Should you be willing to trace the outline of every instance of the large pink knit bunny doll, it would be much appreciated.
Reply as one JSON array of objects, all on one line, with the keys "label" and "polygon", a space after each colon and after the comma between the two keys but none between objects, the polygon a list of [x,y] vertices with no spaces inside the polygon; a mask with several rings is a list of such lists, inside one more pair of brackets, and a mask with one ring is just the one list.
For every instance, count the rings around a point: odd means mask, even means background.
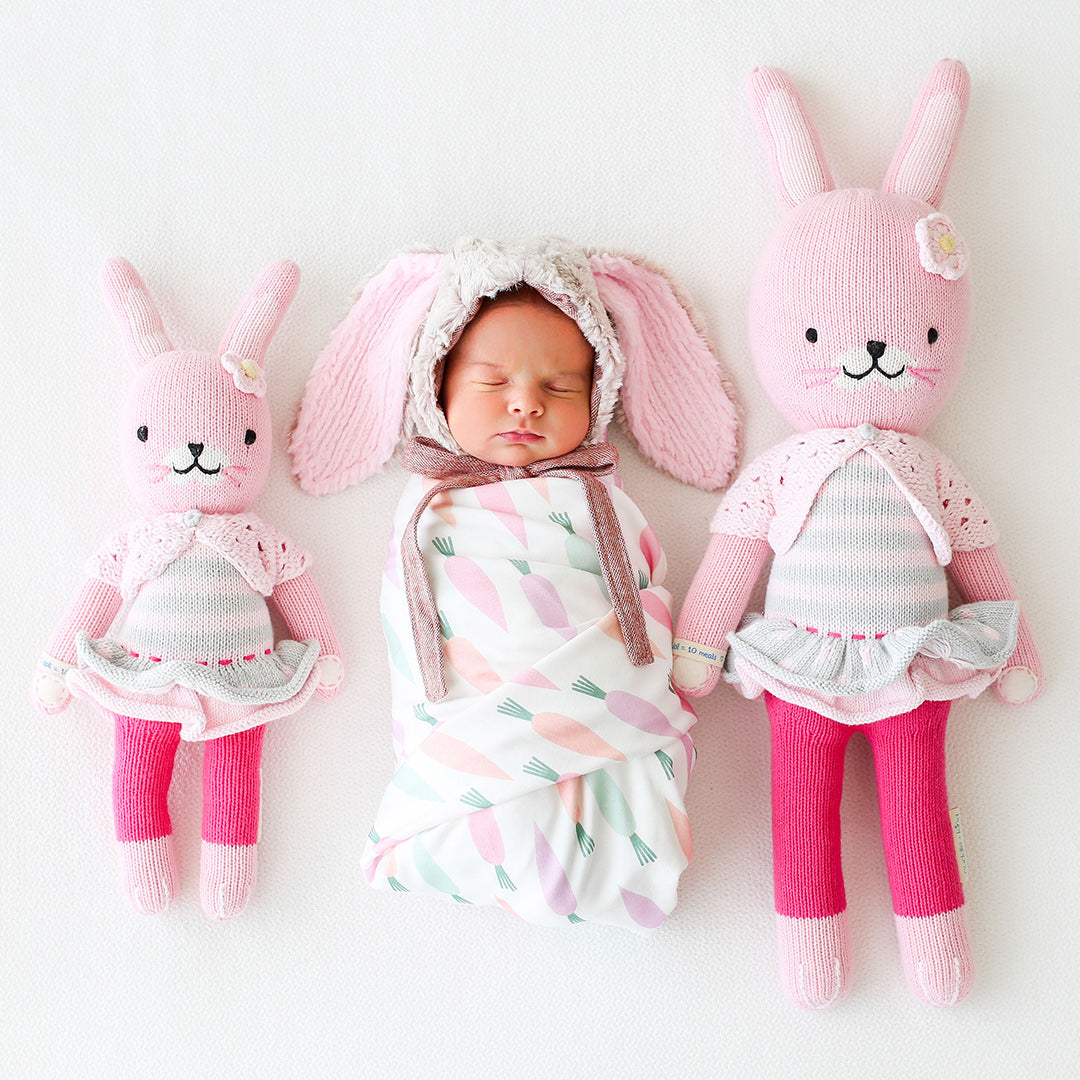
[{"label": "large pink knit bunny doll", "polygon": [[[261,747],[266,722],[297,710],[314,692],[333,697],[343,677],[336,640],[318,591],[306,571],[308,555],[248,510],[265,482],[270,464],[271,428],[264,367],[266,349],[298,287],[298,268],[284,260],[266,268],[232,319],[216,354],[176,350],[166,336],[159,313],[139,276],[126,260],[111,259],[102,270],[103,291],[119,323],[136,378],[123,415],[120,455],[130,487],[152,516],[127,525],[91,560],[81,592],[50,641],[33,686],[38,702],[49,713],[65,709],[72,694],[93,700],[115,718],[114,810],[126,892],[135,909],[149,913],[166,908],[175,893],[176,873],[167,796],[179,740],[204,741],[201,897],[206,913],[221,920],[235,915],[247,905],[254,884],[259,817]],[[271,597],[295,640],[274,641],[267,600]]]},{"label": "large pink knit bunny doll", "polygon": [[[941,61],[926,82],[881,190],[835,189],[801,100],[783,72],[762,67],[751,76],[752,104],[787,215],[759,262],[750,298],[750,341],[755,368],[770,398],[798,433],[754,460],[730,489],[712,523],[713,538],[678,621],[675,684],[696,696],[711,691],[721,671],[747,698],[764,694],[772,728],[774,862],[782,973],[788,994],[805,1007],[824,1007],[849,989],[851,956],[840,855],[839,812],[845,747],[854,729],[864,731],[874,751],[886,856],[904,969],[913,993],[931,1003],[951,1006],[971,987],[972,966],[945,786],[944,733],[951,700],[975,695],[992,682],[1009,703],[1030,700],[1039,691],[1040,661],[999,558],[988,512],[952,463],[922,436],[957,382],[969,334],[967,251],[948,218],[937,212],[968,98],[968,78],[960,62]],[[764,612],[738,623],[769,554],[773,557]],[[945,568],[965,604],[949,612]]]}]

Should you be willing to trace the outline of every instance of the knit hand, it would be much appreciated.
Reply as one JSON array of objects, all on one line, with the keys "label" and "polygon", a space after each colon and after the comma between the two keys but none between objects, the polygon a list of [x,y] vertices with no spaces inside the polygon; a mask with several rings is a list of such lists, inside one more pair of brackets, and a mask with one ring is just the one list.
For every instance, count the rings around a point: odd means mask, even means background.
[{"label": "knit hand", "polygon": [[1029,703],[1038,696],[1042,688],[1041,674],[1028,667],[1014,665],[1006,668],[1001,672],[994,684],[994,690],[1000,700],[1008,704],[1016,705]]},{"label": "knit hand", "polygon": [[46,654],[42,654],[36,669],[31,689],[31,700],[40,710],[50,715],[60,713],[70,704],[72,697],[66,683],[66,676],[71,665],[65,664]]},{"label": "knit hand", "polygon": [[1041,660],[1026,619],[1021,615],[1016,649],[1010,659],[1009,663],[998,676],[994,684],[994,690],[999,699],[1008,704],[1016,705],[1029,703],[1038,696],[1042,689],[1043,677]]},{"label": "knit hand", "polygon": [[714,689],[720,677],[721,668],[684,656],[676,656],[673,661],[672,680],[675,689],[681,694],[688,697],[704,697]]},{"label": "knit hand", "polygon": [[344,680],[344,668],[341,658],[333,654],[324,654],[319,659],[316,666],[316,674],[317,682],[316,695],[324,700],[330,700],[336,697]]}]

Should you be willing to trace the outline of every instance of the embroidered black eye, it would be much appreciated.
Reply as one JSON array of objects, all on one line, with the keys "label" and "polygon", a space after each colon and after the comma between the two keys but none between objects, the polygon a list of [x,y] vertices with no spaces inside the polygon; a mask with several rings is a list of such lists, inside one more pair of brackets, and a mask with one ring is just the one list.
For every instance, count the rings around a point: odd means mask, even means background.
[{"label": "embroidered black eye", "polygon": [[938,340],[939,334],[936,328],[931,327],[928,332],[927,337],[928,342],[931,346]]},{"label": "embroidered black eye", "polygon": [[142,425],[137,430],[136,434],[139,441],[146,442],[149,434],[147,425]]},{"label": "embroidered black eye", "polygon": [[249,428],[246,432],[244,440],[246,446],[251,446],[255,442],[257,437],[255,431]]},{"label": "embroidered black eye", "polygon": [[818,339],[818,333],[816,329],[811,327],[806,330],[805,335],[806,340],[812,344],[816,343]]}]

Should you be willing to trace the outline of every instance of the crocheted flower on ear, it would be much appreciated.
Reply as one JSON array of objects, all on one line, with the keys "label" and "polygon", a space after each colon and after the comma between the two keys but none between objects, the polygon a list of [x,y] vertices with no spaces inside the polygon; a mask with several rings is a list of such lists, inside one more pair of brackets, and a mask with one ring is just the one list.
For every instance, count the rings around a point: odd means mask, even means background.
[{"label": "crocheted flower on ear", "polygon": [[230,373],[236,386],[241,392],[252,394],[258,397],[265,396],[267,389],[266,381],[261,369],[256,361],[238,356],[230,351],[221,356],[221,362],[226,371]]},{"label": "crocheted flower on ear", "polygon": [[939,275],[948,280],[956,280],[964,274],[968,265],[967,248],[948,217],[939,213],[934,213],[916,223],[916,234],[919,245],[921,264],[928,272]]}]

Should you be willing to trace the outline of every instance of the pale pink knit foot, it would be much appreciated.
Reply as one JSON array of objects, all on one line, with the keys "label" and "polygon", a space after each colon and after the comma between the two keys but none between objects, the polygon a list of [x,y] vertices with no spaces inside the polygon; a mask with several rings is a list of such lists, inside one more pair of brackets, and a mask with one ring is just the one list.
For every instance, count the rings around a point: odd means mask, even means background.
[{"label": "pale pink knit foot", "polygon": [[239,846],[216,844],[203,840],[202,845],[200,883],[201,901],[205,913],[214,919],[225,920],[240,914],[247,905],[254,889],[256,873],[256,845]]},{"label": "pale pink knit foot", "polygon": [[973,965],[964,909],[960,907],[937,915],[918,917],[896,916],[896,920],[902,964],[909,987],[917,998],[930,1004],[947,1007],[957,1004],[967,996],[973,986]]},{"label": "pale pink knit foot", "polygon": [[125,893],[135,910],[145,914],[152,914],[167,908],[174,897],[176,879],[175,858],[172,835],[145,840],[119,842],[123,881]]},{"label": "pale pink knit foot", "polygon": [[808,1009],[820,1009],[828,1007],[845,995],[850,990],[852,975],[852,953],[846,911],[831,916],[815,918],[794,918],[777,914],[781,975],[786,994],[797,1004]]}]

